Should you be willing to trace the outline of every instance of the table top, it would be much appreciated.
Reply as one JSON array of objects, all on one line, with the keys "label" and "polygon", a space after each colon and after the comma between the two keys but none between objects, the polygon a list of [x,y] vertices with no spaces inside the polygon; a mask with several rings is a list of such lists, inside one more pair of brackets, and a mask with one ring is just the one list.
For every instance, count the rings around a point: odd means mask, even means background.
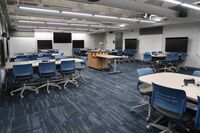
[{"label": "table top", "polygon": [[200,96],[200,87],[196,86],[197,85],[189,84],[188,86],[184,86],[184,79],[195,79],[195,82],[200,82],[200,77],[197,77],[189,75],[175,73],[163,72],[164,73],[159,73],[143,76],[139,77],[139,81],[145,83],[150,84],[154,83],[171,88],[182,90],[184,90],[188,99],[196,102],[197,100],[197,96]]},{"label": "table top", "polygon": [[110,55],[97,55],[96,57],[110,59],[115,59],[124,58],[122,56]]},{"label": "table top", "polygon": [[[13,67],[13,65],[19,65],[28,64],[32,64],[33,67],[36,67],[40,64],[38,63],[42,63],[42,60],[35,60],[33,61],[26,61],[12,62],[7,62],[5,66],[4,65],[4,69],[12,69]],[[61,64],[61,61],[75,60],[76,63],[79,63],[84,61],[82,59],[74,58],[69,58],[65,59],[57,60],[54,59],[49,61],[51,62],[55,62],[56,66],[57,65]]]}]

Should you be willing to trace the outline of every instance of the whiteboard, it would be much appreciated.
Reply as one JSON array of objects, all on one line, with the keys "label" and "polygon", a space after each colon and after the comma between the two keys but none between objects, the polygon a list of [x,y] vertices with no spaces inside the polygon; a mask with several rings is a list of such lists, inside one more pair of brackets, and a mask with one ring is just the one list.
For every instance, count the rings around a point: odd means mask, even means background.
[{"label": "whiteboard", "polygon": [[10,38],[9,47],[10,57],[12,57],[17,54],[20,53],[29,53],[38,51],[36,50],[35,39],[36,38],[28,37],[12,37]]}]

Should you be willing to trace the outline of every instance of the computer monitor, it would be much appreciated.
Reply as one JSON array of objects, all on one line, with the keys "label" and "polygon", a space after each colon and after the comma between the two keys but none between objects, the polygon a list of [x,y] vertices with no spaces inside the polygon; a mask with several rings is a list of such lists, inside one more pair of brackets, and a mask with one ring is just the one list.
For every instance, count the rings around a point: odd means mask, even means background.
[{"label": "computer monitor", "polygon": [[187,53],[188,43],[188,37],[178,37],[174,38],[166,38],[166,42],[165,49],[166,52],[173,52],[180,53],[178,52],[183,53]]}]

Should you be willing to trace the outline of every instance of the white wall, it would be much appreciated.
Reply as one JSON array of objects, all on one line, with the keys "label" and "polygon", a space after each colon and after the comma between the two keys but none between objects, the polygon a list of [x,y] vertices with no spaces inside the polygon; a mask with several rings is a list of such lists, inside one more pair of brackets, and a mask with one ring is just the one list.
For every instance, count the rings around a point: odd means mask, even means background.
[{"label": "white wall", "polygon": [[115,49],[115,43],[112,42],[115,40],[115,34],[113,33],[108,33],[107,31],[106,35],[106,39],[105,48],[106,50],[110,50]]},{"label": "white wall", "polygon": [[[137,59],[142,60],[143,58],[143,53],[149,51],[147,52],[156,51],[165,51],[165,38],[170,37],[189,37],[188,51],[187,55],[188,54],[187,60],[185,63],[186,66],[200,68],[200,24],[191,23],[187,24],[183,24],[164,26],[163,33],[164,34],[156,35],[139,35],[139,31],[138,29],[134,29],[131,33],[131,31],[124,31],[123,34],[123,49],[125,46],[125,39],[133,38],[137,38],[139,41],[139,47],[138,52],[136,56]],[[113,34],[106,33],[106,42],[107,40],[106,49],[110,50],[115,48],[115,44],[113,44],[113,40],[115,40],[114,32]]]},{"label": "white wall", "polygon": [[198,24],[181,24],[183,25],[179,25],[165,26],[163,32],[164,30],[163,34],[162,49],[164,52],[165,48],[165,38],[170,37],[189,37],[188,50],[187,55],[188,53],[187,61],[185,63],[186,66],[195,67],[200,68],[200,38],[199,40],[200,34],[200,25]]},{"label": "white wall", "polygon": [[[9,45],[10,47],[10,55],[12,58],[15,54],[20,53],[24,53],[37,52],[37,40],[52,40],[53,42],[53,32],[41,32],[37,31],[35,32],[34,33],[34,37],[11,37]],[[95,37],[94,35],[90,35],[86,33],[72,33],[72,40],[84,40],[85,44],[85,48],[90,48],[94,49],[96,47],[95,44]],[[66,56],[71,56],[72,54],[72,44],[70,43],[53,43],[53,47],[54,49],[58,49],[60,52],[64,52]]]}]

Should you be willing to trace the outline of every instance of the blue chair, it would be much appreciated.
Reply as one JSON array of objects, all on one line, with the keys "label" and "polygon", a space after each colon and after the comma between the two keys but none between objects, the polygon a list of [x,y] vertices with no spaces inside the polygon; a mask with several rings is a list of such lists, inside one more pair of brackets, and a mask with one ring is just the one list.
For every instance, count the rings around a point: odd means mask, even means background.
[{"label": "blue chair", "polygon": [[193,76],[200,77],[200,71],[194,71],[193,74]]},{"label": "blue chair", "polygon": [[173,72],[172,66],[173,58],[174,60],[174,55],[172,54],[168,54],[167,53],[166,58],[163,62],[164,68],[163,66],[160,70],[165,72],[170,71],[168,72]]},{"label": "blue chair", "polygon": [[28,60],[37,60],[38,56],[37,54],[30,54],[32,55],[28,55]]},{"label": "blue chair", "polygon": [[[138,105],[132,107],[131,110],[132,111],[136,108],[146,106],[148,105],[149,107],[148,113],[148,117],[145,119],[148,121],[150,117],[151,113],[151,105],[149,104],[149,100],[151,96],[152,90],[152,89],[151,85],[146,85],[142,83],[139,80],[137,84],[137,89],[141,95],[145,96],[144,99],[141,100]],[[150,68],[140,68],[142,69],[138,69],[137,72],[137,73],[139,77],[141,76],[150,75],[148,74],[153,74],[153,70]]]},{"label": "blue chair", "polygon": [[198,130],[200,126],[200,97],[198,95],[198,101],[197,110],[195,118],[195,126]]},{"label": "blue chair", "polygon": [[128,62],[135,61],[134,57],[136,53],[137,52],[132,49],[125,49],[124,51],[124,55],[128,57],[128,59],[126,61]]},{"label": "blue chair", "polygon": [[[154,122],[149,124],[147,127],[154,127],[159,129],[163,131],[161,132],[172,132],[172,122],[173,124],[175,123],[180,126],[184,129],[188,131],[190,130],[184,126],[185,124],[193,119],[195,115],[195,111],[190,109],[186,107],[187,101],[185,91],[181,90],[173,89],[175,88],[170,88],[158,85],[154,83],[153,84],[153,91],[151,101],[151,103],[154,109],[161,113],[163,116],[161,116]],[[168,127],[163,126],[159,124],[160,121],[163,117],[164,116],[167,117],[169,119],[168,126]]]},{"label": "blue chair", "polygon": [[47,92],[50,93],[49,88],[50,86],[59,88],[60,90],[61,88],[61,87],[55,83],[51,82],[50,83],[50,78],[53,77],[57,76],[56,75],[56,67],[55,62],[49,62],[45,63],[39,63],[39,73],[40,77],[46,79],[46,83],[42,85],[39,87],[38,88],[38,89],[42,88],[46,86],[47,88]]},{"label": "blue chair", "polygon": [[177,72],[180,71],[179,66],[178,68],[179,58],[179,54],[175,53],[176,54],[171,54],[173,55],[172,66],[170,68]]},{"label": "blue chair", "polygon": [[181,69],[182,68],[186,70],[188,69],[186,68],[188,67],[184,66],[184,62],[185,62],[187,58],[187,54],[186,53],[183,53],[179,54],[180,59],[179,57],[179,66],[177,66]]},{"label": "blue chair", "polygon": [[61,74],[63,75],[64,79],[64,81],[57,83],[60,84],[64,83],[64,88],[66,88],[66,85],[69,83],[76,85],[76,87],[78,87],[78,83],[75,79],[73,75],[75,72],[75,62],[74,60],[71,60],[67,61],[61,61]]},{"label": "blue chair", "polygon": [[152,57],[150,52],[145,52],[143,55],[143,62],[146,64],[150,65],[152,62]]},{"label": "blue chair", "polygon": [[83,56],[81,56],[80,59],[84,61],[82,62],[81,63],[81,67],[77,67],[76,69],[78,72],[78,77],[77,75],[75,79],[79,78],[80,76],[85,82],[85,78],[88,78],[88,76],[84,73],[83,72],[87,66],[87,57]]},{"label": "blue chair", "polygon": [[22,99],[24,97],[23,94],[24,91],[27,90],[35,91],[38,95],[38,89],[36,87],[32,86],[27,86],[26,84],[29,80],[33,78],[33,71],[32,64],[27,64],[23,65],[14,65],[13,68],[13,75],[14,79],[16,82],[23,83],[23,86],[17,89],[10,92],[11,96],[15,95],[13,93],[20,91],[21,91],[20,95]]},{"label": "blue chair", "polygon": [[[123,50],[122,49],[118,49],[116,53],[117,56],[123,56]],[[125,62],[121,59],[118,59],[117,61],[118,63],[122,63]]]},{"label": "blue chair", "polygon": [[13,61],[28,61],[29,60],[27,55],[19,55],[15,57],[17,58]]}]

